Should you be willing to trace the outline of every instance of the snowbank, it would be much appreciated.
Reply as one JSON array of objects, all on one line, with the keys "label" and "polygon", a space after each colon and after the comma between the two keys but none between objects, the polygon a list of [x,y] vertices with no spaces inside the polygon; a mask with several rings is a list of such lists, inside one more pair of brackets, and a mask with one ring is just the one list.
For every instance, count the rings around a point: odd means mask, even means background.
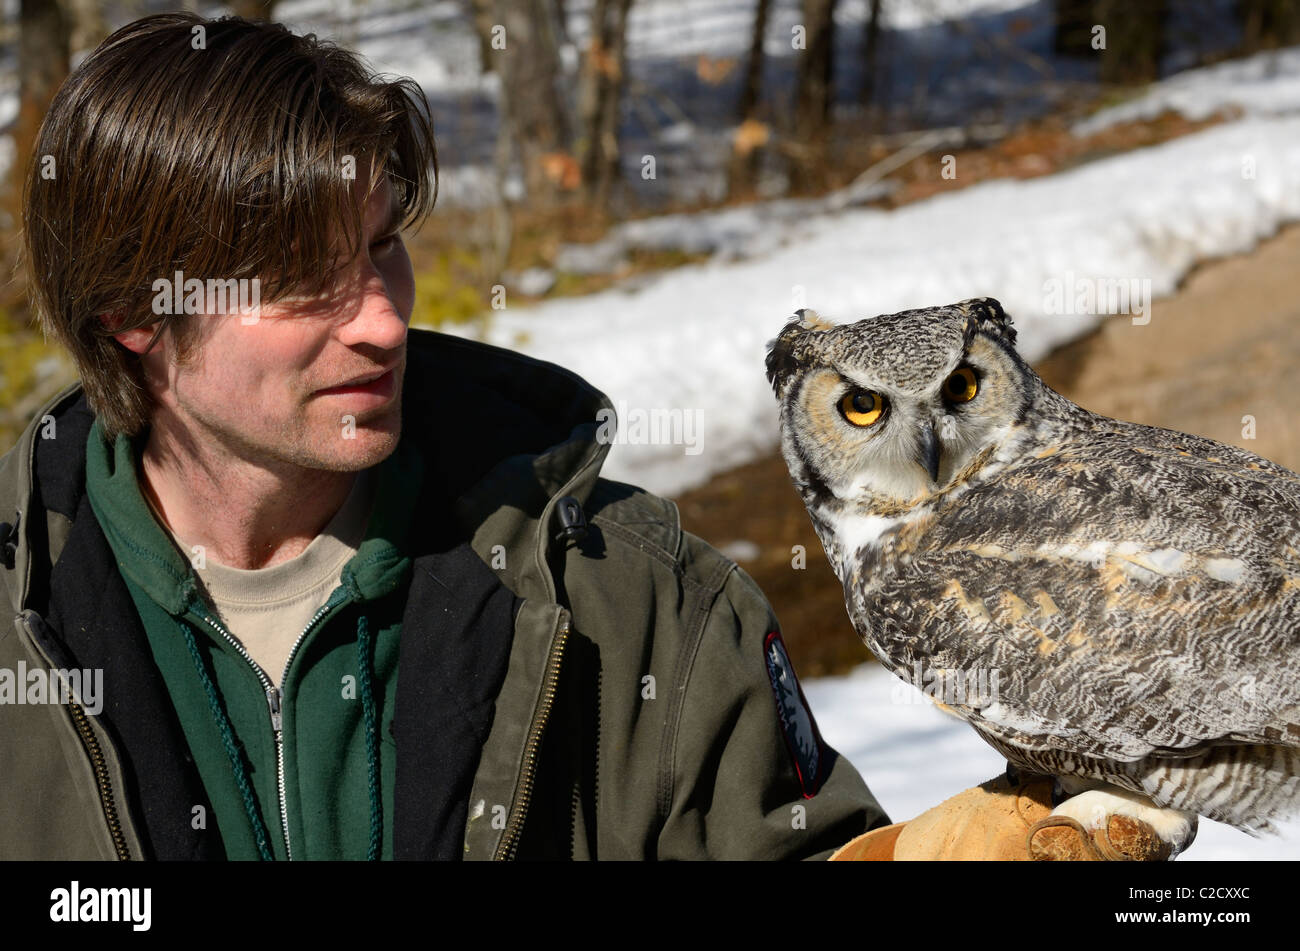
[{"label": "snowbank", "polygon": [[1117,124],[1151,119],[1167,111],[1176,112],[1193,121],[1199,121],[1223,112],[1238,112],[1250,116],[1281,116],[1300,112],[1300,47],[1292,47],[1183,72],[1152,84],[1136,99],[1102,110],[1072,128],[1074,135],[1085,136]]}]

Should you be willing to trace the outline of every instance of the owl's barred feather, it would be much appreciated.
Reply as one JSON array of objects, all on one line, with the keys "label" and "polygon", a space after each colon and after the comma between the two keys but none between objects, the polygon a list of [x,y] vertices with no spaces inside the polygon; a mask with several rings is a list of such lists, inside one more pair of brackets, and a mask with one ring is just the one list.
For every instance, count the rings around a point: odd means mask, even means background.
[{"label": "owl's barred feather", "polygon": [[[983,299],[830,327],[802,311],[773,343],[767,372],[780,399],[784,457],[845,591],[847,609],[858,633],[890,670],[911,681],[920,670],[997,671],[996,694],[946,704],[1011,762],[1028,771],[1096,779],[1143,793],[1160,805],[1195,812],[1253,832],[1300,810],[1300,476],[1251,453],[1201,438],[1088,413],[1048,387],[1016,353],[1010,320],[996,301]],[[878,422],[857,427],[836,406],[863,391],[888,405]],[[979,380],[973,398],[948,381],[963,366]],[[937,438],[940,461],[937,480],[921,463],[924,446]]]}]

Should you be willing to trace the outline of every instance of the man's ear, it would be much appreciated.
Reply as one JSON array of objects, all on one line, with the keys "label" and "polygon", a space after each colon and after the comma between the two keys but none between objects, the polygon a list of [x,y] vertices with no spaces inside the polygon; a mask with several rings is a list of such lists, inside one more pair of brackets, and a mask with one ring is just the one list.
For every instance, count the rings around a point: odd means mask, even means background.
[{"label": "man's ear", "polygon": [[[126,330],[113,334],[114,339],[131,352],[138,354],[144,354],[150,350],[150,346],[158,329],[157,322],[143,327]],[[111,330],[122,323],[123,314],[119,311],[97,315],[98,319],[107,329]]]}]

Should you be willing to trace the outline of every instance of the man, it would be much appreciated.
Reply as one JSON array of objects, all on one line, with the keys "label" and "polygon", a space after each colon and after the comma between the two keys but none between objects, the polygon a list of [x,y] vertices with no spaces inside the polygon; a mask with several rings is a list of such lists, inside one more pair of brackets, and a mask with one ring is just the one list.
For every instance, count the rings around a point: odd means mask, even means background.
[{"label": "man", "polygon": [[0,858],[208,859],[819,858],[888,820],[854,769],[821,741],[762,593],[733,563],[681,529],[673,504],[598,475],[609,446],[595,438],[606,398],[570,372],[511,352],[409,328],[415,285],[400,233],[430,210],[436,187],[435,145],[413,84],[379,82],[351,54],[272,25],[164,14],[124,26],[87,58],[59,91],[44,122],[25,196],[25,241],[33,302],[47,331],[71,351],[82,379],[45,405],[0,465],[0,577],[16,625],[0,634],[0,671],[52,672],[46,690],[0,704]]}]

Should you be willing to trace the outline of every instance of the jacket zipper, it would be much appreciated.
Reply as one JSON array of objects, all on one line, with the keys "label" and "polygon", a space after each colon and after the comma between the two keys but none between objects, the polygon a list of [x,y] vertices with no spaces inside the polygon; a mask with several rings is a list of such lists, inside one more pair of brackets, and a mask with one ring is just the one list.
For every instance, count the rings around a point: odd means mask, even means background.
[{"label": "jacket zipper", "polygon": [[533,789],[540,745],[555,697],[561,660],[570,629],[570,618],[567,610],[561,608],[560,620],[548,656],[540,706],[531,726],[527,740],[517,803],[507,827],[493,857],[497,861],[514,859],[518,846],[518,839],[525,821]]},{"label": "jacket zipper", "polygon": [[[74,724],[89,755],[102,807],[117,858],[127,862],[131,857],[117,809],[107,762],[97,738],[82,705],[70,699],[67,704]],[[29,638],[33,644],[38,644],[25,613],[20,616]]]},{"label": "jacket zipper", "polygon": [[[282,832],[287,860],[292,860],[292,850],[288,824],[284,747],[282,732],[282,691],[270,679],[263,668],[256,663],[243,645],[218,622],[204,613],[204,620],[226,640],[246,661],[261,680],[266,696],[276,751],[277,771],[277,790]],[[281,684],[287,679],[288,670],[299,647],[307,635],[318,622],[335,605],[332,596],[315,614],[293,644],[282,674]]]},{"label": "jacket zipper", "polygon": [[72,714],[73,720],[90,755],[103,808],[116,854],[119,860],[126,861],[130,859],[130,853],[126,843],[121,824],[118,817],[106,761],[83,707],[75,702],[69,701],[68,706]]}]

